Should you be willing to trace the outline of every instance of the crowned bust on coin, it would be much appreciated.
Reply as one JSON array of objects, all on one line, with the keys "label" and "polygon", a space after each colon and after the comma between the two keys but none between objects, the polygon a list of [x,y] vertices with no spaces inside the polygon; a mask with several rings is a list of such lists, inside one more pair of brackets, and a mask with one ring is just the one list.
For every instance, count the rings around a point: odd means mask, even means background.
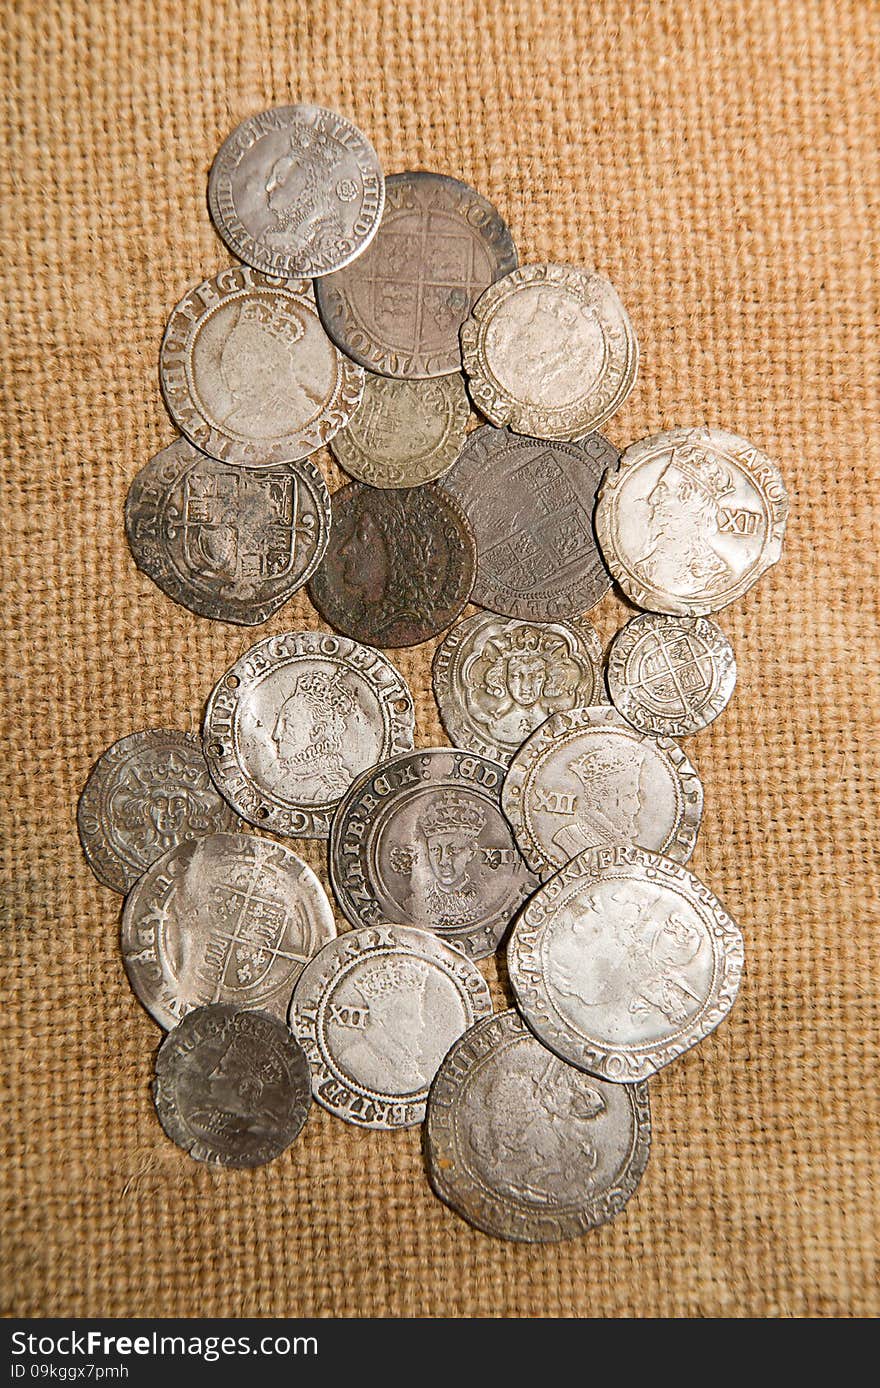
[{"label": "crowned bust on coin", "polygon": [[563,825],[552,837],[552,842],[568,859],[587,848],[610,844],[639,842],[638,825],[643,806],[640,784],[643,762],[638,752],[629,741],[617,748],[609,741],[578,756],[569,763],[569,769],[581,784],[584,792],[576,797],[572,819]]},{"label": "crowned bust on coin", "polygon": [[391,862],[394,871],[410,873],[411,890],[406,905],[412,919],[437,930],[448,930],[473,923],[480,914],[478,879],[480,874],[479,839],[486,822],[485,812],[473,800],[452,789],[431,799],[416,821],[416,842],[393,853]]},{"label": "crowned bust on coin", "polygon": [[[278,244],[283,250],[289,244],[292,234],[299,240],[307,240],[315,252],[329,253],[347,234],[334,204],[331,190],[344,154],[341,147],[314,128],[298,123],[288,131],[288,145],[271,166],[265,181],[266,221],[254,239],[270,248]],[[357,185],[346,179],[337,179],[336,196],[340,202],[351,201],[357,194]]]},{"label": "crowned bust on coin", "polygon": [[356,740],[351,737],[351,720],[358,716],[358,702],[354,694],[330,673],[317,669],[300,675],[280,707],[271,730],[271,739],[280,769],[296,783],[297,795],[322,802],[340,797],[362,767],[349,762],[348,749]]},{"label": "crowned bust on coin", "polygon": [[355,972],[346,989],[354,988],[362,1001],[363,1007],[342,1009],[343,1016],[355,1019],[344,1024],[333,1023],[333,1053],[353,1079],[380,1092],[388,1091],[390,1084],[399,1095],[417,1094],[429,1084],[445,1053],[445,1033],[438,1039],[427,1000],[427,993],[443,983],[430,977],[432,972],[422,961],[392,955],[364,961]]},{"label": "crowned bust on coin", "polygon": [[718,459],[699,447],[687,444],[675,449],[646,499],[648,514],[647,545],[633,566],[645,582],[656,588],[686,596],[723,586],[732,575],[732,568],[714,547],[712,541],[719,533],[719,513],[722,501],[734,490],[734,484],[730,472]]},{"label": "crowned bust on coin", "polygon": [[325,394],[317,380],[309,381],[309,370],[314,373],[314,364],[305,371],[297,346],[304,336],[305,327],[286,304],[249,298],[241,304],[237,316],[220,349],[219,366],[220,377],[229,397],[229,405],[219,422],[225,430],[247,437],[274,437],[288,432],[292,413],[309,419],[320,408]]},{"label": "crowned bust on coin", "polygon": [[553,713],[587,701],[593,690],[594,676],[587,657],[571,649],[564,639],[529,625],[501,631],[477,650],[463,668],[462,682],[470,715],[487,733],[491,739],[515,748]]}]

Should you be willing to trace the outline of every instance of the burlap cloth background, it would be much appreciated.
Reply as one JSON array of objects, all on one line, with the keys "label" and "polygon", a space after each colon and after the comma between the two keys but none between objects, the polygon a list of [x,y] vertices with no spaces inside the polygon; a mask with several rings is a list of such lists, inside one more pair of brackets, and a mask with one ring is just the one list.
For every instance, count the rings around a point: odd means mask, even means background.
[{"label": "burlap cloth background", "polygon": [[[28,3],[5,11],[4,277],[2,523],[8,635],[0,776],[6,834],[3,1010],[6,1056],[3,1276],[6,1312],[17,1314],[621,1315],[827,1315],[875,1313],[876,1034],[869,960],[876,955],[876,880],[870,846],[877,814],[867,732],[877,691],[875,603],[878,361],[873,278],[878,13],[875,3],[781,3],[416,0],[411,3]],[[579,1242],[537,1250],[494,1242],[469,1229],[429,1193],[417,1133],[363,1133],[315,1109],[302,1138],[277,1163],[251,1174],[211,1172],[190,1161],[161,1135],[148,1091],[159,1032],[130,992],[118,956],[119,899],[91,878],[75,837],[75,802],[92,761],[111,740],[150,724],[197,729],[204,697],[225,666],[258,637],[318,620],[304,596],[251,632],[190,617],[136,572],[123,538],[122,507],[131,477],[174,434],[157,391],[157,351],[166,315],[185,289],[229,261],[205,213],[206,170],[222,138],[247,113],[299,99],[340,109],[372,136],[386,171],[425,166],[463,178],[492,198],[510,222],[522,259],[590,263],[613,278],[631,312],[643,347],[640,383],[607,432],[618,445],[662,428],[708,420],[750,437],[781,464],[794,504],[783,563],[720,619],[736,648],[740,684],[720,722],[686,745],[705,781],[706,815],[693,863],[744,927],[748,977],[731,1021],[653,1083],[653,1156],[639,1193],[617,1223]],[[424,646],[396,657],[417,696],[419,742],[441,741]],[[623,605],[608,598],[595,616],[605,638],[624,619]]]}]

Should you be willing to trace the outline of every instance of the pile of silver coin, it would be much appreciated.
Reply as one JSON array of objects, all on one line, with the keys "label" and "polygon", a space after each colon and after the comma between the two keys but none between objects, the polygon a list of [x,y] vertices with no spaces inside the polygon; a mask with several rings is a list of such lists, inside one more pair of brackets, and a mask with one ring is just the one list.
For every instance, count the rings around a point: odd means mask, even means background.
[{"label": "pile of silver coin", "polygon": [[[124,894],[121,955],[135,994],[167,1034],[157,1053],[153,1097],[165,1133],[198,1160],[237,1168],[277,1158],[303,1128],[312,1099],[346,1122],[379,1130],[425,1125],[426,1167],[436,1194],[479,1229],[508,1240],[549,1241],[576,1236],[616,1215],[639,1183],[650,1145],[648,1079],[710,1033],[734,1005],[743,966],[743,936],[711,890],[688,871],[704,805],[700,777],[677,740],[698,733],[726,708],[736,677],[733,649],[710,615],[741,596],[780,555],[788,503],[778,468],[747,440],[715,428],[685,426],[617,449],[597,432],[634,389],[638,341],[618,293],[598,272],[569,264],[520,264],[508,227],[486,198],[452,177],[421,171],[384,176],[370,142],[345,118],[315,106],[287,106],[247,118],[224,142],[209,173],[208,203],[217,231],[239,261],[187,292],[171,314],[160,350],[161,392],[180,435],[134,477],[125,507],[126,530],[135,562],[170,598],[205,618],[259,625],[303,585],[329,630],[292,630],[257,641],[215,680],[200,736],[154,728],[122,738],[97,760],[79,801],[78,824],[87,859],[101,882]],[[451,746],[415,748],[414,698],[386,652],[443,634],[433,665],[434,694]],[[616,634],[607,653],[584,616],[615,582],[639,612]],[[496,1014],[479,963],[503,946],[514,1007]],[[342,924],[318,878],[285,840],[328,839],[329,878]],[[331,497],[314,455],[325,443],[352,480]]]}]

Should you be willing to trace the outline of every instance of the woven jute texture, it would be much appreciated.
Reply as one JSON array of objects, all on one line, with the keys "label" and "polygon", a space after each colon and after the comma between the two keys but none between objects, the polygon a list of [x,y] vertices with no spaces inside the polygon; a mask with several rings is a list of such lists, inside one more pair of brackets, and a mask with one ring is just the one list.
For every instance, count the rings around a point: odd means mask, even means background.
[{"label": "woven jute texture", "polygon": [[[876,542],[871,513],[877,485],[876,136],[879,9],[868,0],[647,0],[616,4],[561,0],[339,0],[302,4],[24,0],[3,8],[4,160],[2,552],[6,570],[2,780],[4,835],[3,1287],[7,1314],[316,1315],[328,1316],[863,1315],[875,1313],[877,1123],[875,778],[867,729],[877,727]],[[615,1224],[574,1243],[531,1250],[473,1232],[430,1194],[417,1131],[373,1135],[314,1110],[301,1139],[273,1165],[251,1173],[211,1172],[164,1139],[148,1091],[160,1033],[129,990],[118,949],[120,899],[94,881],[79,851],[74,810],[91,763],[109,742],[143,726],[196,728],[211,684],[255,638],[319,621],[303,595],[255,631],[207,622],[177,607],[136,571],[123,535],[123,502],[133,474],[174,435],[157,390],[157,351],[166,316],[186,288],[229,262],[205,212],[206,172],[223,136],[250,112],[299,100],[341,110],[372,137],[386,171],[425,167],[463,178],[490,198],[509,221],[522,258],[594,265],[614,281],[635,322],[643,353],[639,385],[606,431],[617,445],[671,426],[709,422],[748,436],[781,465],[793,503],[784,561],[720,619],[736,650],[740,684],[726,714],[686,746],[704,780],[707,810],[693,864],[744,928],[748,970],[737,1008],[719,1031],[653,1081],[653,1155],[639,1192]],[[394,657],[416,694],[419,744],[444,741],[430,692],[428,646]],[[606,640],[626,616],[613,596],[594,615]],[[505,987],[493,962],[485,967],[501,1006]],[[323,872],[323,850],[306,844],[303,854]],[[319,454],[332,488],[341,475]]]}]

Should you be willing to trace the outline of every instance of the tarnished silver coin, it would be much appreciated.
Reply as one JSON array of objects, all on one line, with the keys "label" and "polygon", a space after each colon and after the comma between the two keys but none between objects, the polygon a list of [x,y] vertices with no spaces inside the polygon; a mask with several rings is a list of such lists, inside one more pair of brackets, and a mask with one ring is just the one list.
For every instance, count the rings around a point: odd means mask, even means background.
[{"label": "tarnished silver coin", "polygon": [[256,1167],[277,1158],[295,1139],[305,1123],[311,1103],[310,1067],[302,1048],[284,1023],[267,1013],[242,1009],[230,1004],[215,1004],[195,1009],[167,1034],[156,1057],[153,1095],[158,1116],[165,1133],[195,1160],[232,1168]]},{"label": "tarnished silver coin", "polygon": [[161,1026],[169,1028],[196,1007],[219,1002],[263,1010],[286,1021],[293,987],[304,966],[337,931],[328,896],[314,873],[290,848],[247,834],[215,834],[173,848],[148,869],[127,896],[122,921],[122,954],[129,979],[138,998]]},{"label": "tarnished silver coin", "polygon": [[359,779],[342,802],[333,823],[330,847],[330,876],[338,904],[355,926],[390,921],[432,930],[472,958],[481,958],[493,953],[521,902],[538,884],[520,854],[498,802],[504,769],[474,754],[445,748],[420,750],[394,758]]},{"label": "tarnished silver coin", "polygon": [[456,501],[433,485],[397,490],[379,490],[353,481],[332,495],[332,532],[325,557],[309,586],[310,599],[324,619],[336,629],[360,641],[386,648],[419,644],[438,634],[459,616],[471,595],[476,567],[476,544],[470,525]]},{"label": "tarnished silver coin", "polygon": [[487,289],[460,330],[463,361],[473,403],[492,422],[520,433],[548,439],[577,439],[600,428],[623,404],[635,384],[638,365],[638,344],[630,319],[614,287],[603,276],[576,266],[541,264],[520,267]]},{"label": "tarnished silver coin", "polygon": [[239,828],[238,819],[213,786],[197,736],[176,730],[152,729],[127,735],[108,748],[93,766],[80,797],[77,815],[79,835],[87,861],[100,883],[125,894],[153,862],[175,845],[196,837]]},{"label": "tarnished silver coin", "polygon": [[168,410],[183,434],[202,451],[227,463],[258,468],[299,460],[315,452],[349,421],[361,399],[364,378],[361,369],[338,352],[321,325],[309,281],[272,279],[244,266],[230,267],[189,291],[175,308],[167,324],[160,352],[160,383]]},{"label": "tarnished silver coin", "polygon": [[626,448],[617,468],[610,468],[601,488],[596,510],[596,530],[607,565],[628,598],[642,608],[675,615],[700,616],[719,610],[744,594],[780,557],[789,504],[781,474],[769,458],[746,440],[723,430],[698,427],[679,429],[644,439]]},{"label": "tarnished silver coin", "polygon": [[575,625],[524,622],[480,612],[455,625],[437,649],[433,663],[433,687],[443,725],[453,743],[506,766],[524,740],[551,715],[562,710],[590,704],[596,696],[603,698],[601,669],[602,647],[597,633],[585,622]]},{"label": "tarnished silver coin", "polygon": [[702,815],[703,793],[698,774],[676,742],[639,733],[610,705],[595,705],[554,714],[523,745],[511,761],[500,800],[527,863],[545,878],[585,849],[630,843],[662,853],[683,864],[693,852]]},{"label": "tarnished silver coin", "polygon": [[469,1223],[493,1236],[526,1243],[548,1243],[578,1237],[616,1217],[638,1186],[648,1160],[651,1131],[648,1084],[613,1085],[580,1072],[544,1048],[512,1009],[479,1022],[451,1048],[432,1085],[427,1109],[426,1140],[429,1179],[438,1196]]},{"label": "tarnished silver coin", "polygon": [[208,187],[208,208],[219,234],[235,255],[260,271],[286,278],[322,276],[347,264],[361,254],[379,229],[384,202],[384,179],[375,149],[360,130],[343,116],[315,105],[296,105],[270,109],[245,119],[224,141],[211,168]]},{"label": "tarnished silver coin", "polygon": [[429,1086],[451,1044],[477,1020],[492,1013],[489,988],[473,962],[425,930],[382,925],[345,932],[325,947],[305,969],[296,986],[290,1010],[290,1027],[306,1052],[312,1071],[313,1096],[325,1109],[350,1123],[375,1130],[411,1127],[423,1122]]},{"label": "tarnished silver coin", "polygon": [[335,435],[330,446],[338,463],[355,479],[377,488],[410,488],[432,481],[450,469],[463,445],[470,407],[463,379],[459,373],[430,380],[403,380],[366,373],[363,397],[349,424]]},{"label": "tarnished silver coin", "polygon": [[539,1038],[560,1056],[585,1070],[626,1085],[653,1074],[709,1034],[728,1014],[737,996],[744,964],[743,936],[711,891],[688,870],[663,856],[632,847],[589,850],[575,857],[534,895],[516,921],[507,948],[508,971],[521,1013]]},{"label": "tarnished silver coin", "polygon": [[170,598],[203,617],[246,625],[262,623],[308,580],[322,559],[330,531],[330,496],[321,473],[308,459],[261,470],[239,468],[207,456],[181,437],[150,460],[133,481],[125,505],[126,534],[136,563]]},{"label": "tarnished silver coin", "polygon": [[611,580],[598,548],[593,527],[593,511],[597,487],[605,470],[617,460],[617,450],[598,434],[577,443],[551,442],[485,426],[470,434],[455,465],[437,484],[459,501],[476,536],[478,559],[472,602],[504,615],[531,621],[569,621],[595,605],[610,588]]},{"label": "tarnished silver coin", "polygon": [[719,626],[705,617],[686,618],[646,613],[633,618],[616,635],[608,652],[607,685],[614,706],[634,727],[651,734],[678,737],[692,735],[709,725],[725,708],[735,688],[736,667],[733,649]]},{"label": "tarnished silver coin", "polygon": [[247,650],[221,678],[208,699],[203,726],[203,747],[212,779],[227,801],[249,822],[283,835],[323,838],[329,835],[331,817],[342,795],[360,773],[390,756],[413,747],[414,707],[410,692],[397,670],[380,652],[326,632],[302,631],[270,636]]},{"label": "tarnished silver coin", "polygon": [[462,371],[459,329],[485,288],[517,266],[517,255],[509,230],[492,204],[470,187],[451,177],[427,172],[405,172],[386,179],[386,204],[380,228],[371,246],[354,265],[321,279],[316,286],[318,306],[330,336],[350,357],[372,371],[400,378],[434,377]]}]

